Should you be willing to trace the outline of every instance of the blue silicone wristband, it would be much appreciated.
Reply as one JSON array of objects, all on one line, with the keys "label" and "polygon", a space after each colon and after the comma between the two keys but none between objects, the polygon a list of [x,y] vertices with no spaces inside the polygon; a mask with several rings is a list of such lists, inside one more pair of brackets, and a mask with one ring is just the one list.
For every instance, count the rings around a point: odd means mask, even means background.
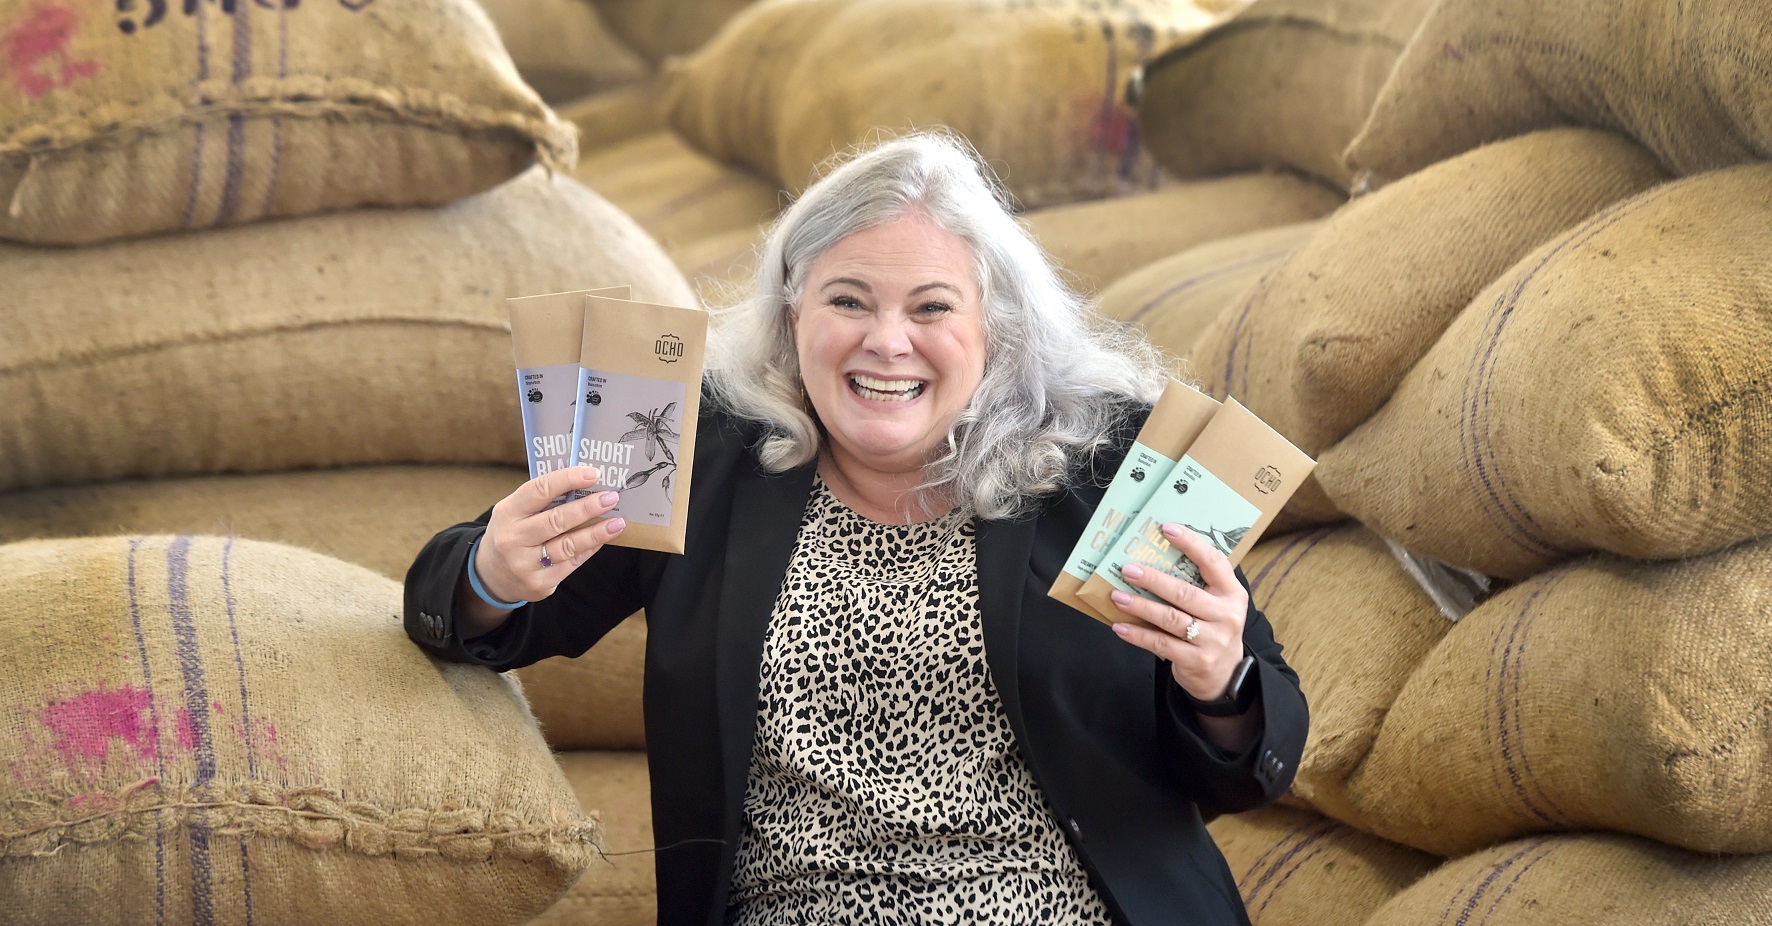
[{"label": "blue silicone wristband", "polygon": [[475,565],[477,548],[480,541],[477,537],[471,546],[468,561],[468,573],[471,588],[482,601],[493,608],[508,611],[513,610],[530,604],[526,600],[511,602],[500,601],[489,594],[482,583]]}]

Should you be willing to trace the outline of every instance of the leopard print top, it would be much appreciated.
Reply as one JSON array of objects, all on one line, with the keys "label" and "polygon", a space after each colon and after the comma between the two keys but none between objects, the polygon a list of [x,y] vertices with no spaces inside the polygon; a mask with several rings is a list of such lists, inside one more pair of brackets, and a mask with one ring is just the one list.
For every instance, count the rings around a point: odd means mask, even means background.
[{"label": "leopard print top", "polygon": [[979,608],[974,525],[957,514],[909,527],[873,523],[839,502],[820,479],[814,489],[766,636],[752,761],[727,923],[742,926],[818,923],[1106,924],[1110,915],[1048,807],[1018,749],[986,663]]}]

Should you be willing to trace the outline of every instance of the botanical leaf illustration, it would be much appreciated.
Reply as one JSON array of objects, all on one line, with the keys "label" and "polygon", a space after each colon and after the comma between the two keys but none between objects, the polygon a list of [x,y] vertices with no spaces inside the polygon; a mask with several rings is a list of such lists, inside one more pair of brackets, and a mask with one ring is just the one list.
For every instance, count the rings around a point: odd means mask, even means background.
[{"label": "botanical leaf illustration", "polygon": [[1227,556],[1233,551],[1236,545],[1247,532],[1248,528],[1239,528],[1229,532],[1222,532],[1214,527],[1203,528],[1192,525],[1183,525],[1209,539],[1218,550]]},{"label": "botanical leaf illustration", "polygon": [[646,460],[651,461],[657,459],[661,453],[666,461],[675,466],[674,452],[670,445],[681,438],[671,426],[669,417],[676,407],[674,401],[649,414],[640,412],[630,412],[626,415],[640,427],[625,434],[619,439],[623,442],[644,439]]},{"label": "botanical leaf illustration", "polygon": [[[653,467],[630,475],[622,488],[627,489],[635,488],[645,484],[653,474],[672,466],[670,463],[660,463]],[[668,491],[668,483],[664,486]],[[668,480],[668,474],[665,479]]]}]

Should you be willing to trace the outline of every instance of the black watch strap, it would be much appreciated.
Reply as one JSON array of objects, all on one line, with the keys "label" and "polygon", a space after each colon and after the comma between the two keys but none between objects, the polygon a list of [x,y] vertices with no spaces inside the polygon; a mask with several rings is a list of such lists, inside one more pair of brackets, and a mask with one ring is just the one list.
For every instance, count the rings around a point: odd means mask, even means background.
[{"label": "black watch strap", "polygon": [[1228,687],[1224,695],[1214,700],[1199,700],[1182,688],[1181,694],[1187,704],[1196,714],[1212,717],[1232,717],[1246,713],[1252,705],[1258,686],[1249,678],[1254,671],[1255,657],[1247,653],[1234,670]]}]

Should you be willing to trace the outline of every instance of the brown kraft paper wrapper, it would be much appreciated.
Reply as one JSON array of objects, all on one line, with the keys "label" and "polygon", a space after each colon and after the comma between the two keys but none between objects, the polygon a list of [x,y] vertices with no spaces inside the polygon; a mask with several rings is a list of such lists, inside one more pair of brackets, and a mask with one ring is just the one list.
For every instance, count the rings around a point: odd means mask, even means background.
[{"label": "brown kraft paper wrapper", "polygon": [[1117,470],[1102,501],[1048,593],[1050,597],[1096,619],[1111,623],[1113,618],[1100,612],[1076,595],[1094,571],[1102,556],[1219,409],[1220,403],[1184,383],[1170,379]]},{"label": "brown kraft paper wrapper", "polygon": [[600,483],[582,494],[616,490],[622,498],[610,515],[626,519],[626,529],[609,542],[617,545],[674,553],[683,553],[709,317],[704,311],[596,296],[584,297],[580,366],[570,465],[594,465],[602,471]]},{"label": "brown kraft paper wrapper", "polygon": [[[507,299],[529,475],[532,479],[566,466],[570,458],[571,436],[574,421],[585,295],[596,295],[628,299],[631,287],[623,286]],[[551,502],[549,508],[568,499],[565,493]]]},{"label": "brown kraft paper wrapper", "polygon": [[1101,614],[1114,616],[1114,622],[1140,623],[1111,603],[1112,591],[1123,590],[1149,598],[1155,597],[1124,582],[1118,570],[1127,562],[1138,562],[1199,585],[1197,568],[1160,535],[1161,524],[1174,521],[1206,535],[1236,566],[1316,465],[1311,459],[1234,399],[1228,399],[1107,553],[1077,595]]}]

